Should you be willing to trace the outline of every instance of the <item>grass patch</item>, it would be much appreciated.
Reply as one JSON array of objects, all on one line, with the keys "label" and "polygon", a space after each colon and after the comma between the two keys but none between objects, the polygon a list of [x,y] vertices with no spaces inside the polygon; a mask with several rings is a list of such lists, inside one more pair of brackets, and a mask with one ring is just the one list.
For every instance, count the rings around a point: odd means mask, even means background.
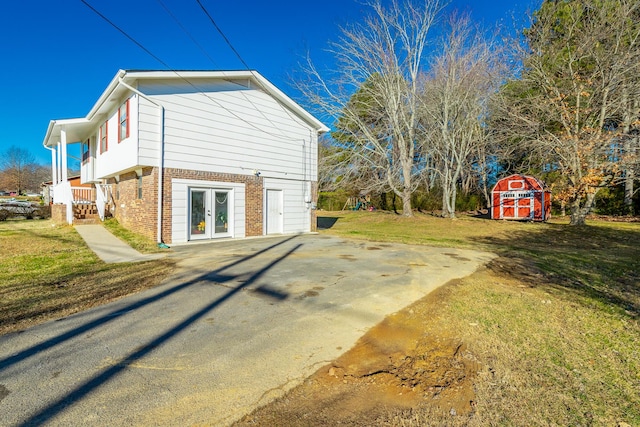
[{"label": "grass patch", "polygon": [[106,264],[99,260],[73,228],[68,226],[56,226],[50,221],[13,221],[0,223],[0,314],[0,334],[22,329],[37,323],[71,314],[159,284],[173,270],[173,264],[165,259],[140,263]]},{"label": "grass patch", "polygon": [[640,224],[591,221],[584,227],[572,227],[562,220],[540,224],[483,220],[476,218],[443,219],[427,215],[405,218],[391,214],[354,212],[322,213],[328,226],[322,233],[380,241],[484,249],[500,255],[486,269],[442,289],[411,308],[425,319],[425,334],[452,336],[462,339],[480,364],[480,372],[474,382],[475,397],[473,414],[455,417],[435,411],[432,407],[397,413],[384,420],[375,420],[378,425],[474,425],[640,425]]},{"label": "grass patch", "polygon": [[601,305],[589,305],[573,298],[574,294],[540,283],[535,284],[490,271],[484,271],[473,275],[448,289],[442,316],[434,329],[454,334],[463,340],[480,363],[481,369],[474,383],[476,398],[476,412],[468,419],[469,425],[521,425],[524,419],[528,425],[617,425],[621,422],[640,426],[640,327],[637,320]]},{"label": "grass patch", "polygon": [[103,223],[104,227],[110,231],[114,235],[122,240],[141,253],[157,253],[166,251],[166,249],[162,249],[157,246],[157,242],[145,236],[127,229],[120,225],[118,221],[114,218],[108,218]]}]

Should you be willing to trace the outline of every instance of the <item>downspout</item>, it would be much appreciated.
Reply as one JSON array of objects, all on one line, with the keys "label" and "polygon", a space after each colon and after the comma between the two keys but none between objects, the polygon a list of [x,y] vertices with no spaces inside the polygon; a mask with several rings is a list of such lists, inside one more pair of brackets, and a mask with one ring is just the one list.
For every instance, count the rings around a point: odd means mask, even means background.
[{"label": "downspout", "polygon": [[[137,89],[124,82],[121,76],[118,81],[123,86],[147,101],[159,108],[161,118],[160,123],[160,140],[159,155],[158,184],[157,223],[157,241],[158,245],[163,244],[162,239],[162,228],[163,206],[163,189],[164,149],[164,139],[165,111],[164,107],[148,97]],[[138,108],[138,114],[139,112],[139,106]]]},{"label": "downspout", "polygon": [[56,150],[48,146],[43,142],[43,147],[51,152],[52,164],[52,183],[50,187],[46,190],[48,193],[48,204],[53,204],[53,187],[57,184],[56,180],[57,174],[56,154]]},{"label": "downspout", "polygon": [[48,146],[43,143],[43,147],[51,152],[52,158],[52,186],[56,184],[57,184],[57,165],[56,150]]}]

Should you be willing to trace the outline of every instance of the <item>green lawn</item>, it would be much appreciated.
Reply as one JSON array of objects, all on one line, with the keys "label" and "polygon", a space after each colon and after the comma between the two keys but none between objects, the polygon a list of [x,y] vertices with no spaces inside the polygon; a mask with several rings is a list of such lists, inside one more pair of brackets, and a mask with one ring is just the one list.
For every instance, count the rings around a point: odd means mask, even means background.
[{"label": "green lawn", "polygon": [[[476,410],[471,416],[452,418],[448,415],[434,416],[433,411],[413,411],[395,416],[391,425],[515,425],[519,426],[578,425],[640,425],[640,223],[622,223],[591,221],[584,227],[570,227],[567,221],[555,220],[549,223],[528,223],[495,221],[465,217],[454,220],[419,214],[410,219],[387,213],[343,212],[319,212],[320,224],[327,226],[321,233],[369,240],[482,249],[500,255],[484,270],[446,287],[439,293],[437,302],[424,305],[425,324],[436,324],[425,330],[425,334],[453,335],[463,340],[482,367],[474,382]],[[412,309],[420,314],[419,305]]]},{"label": "green lawn", "polygon": [[98,259],[72,227],[54,225],[51,221],[39,220],[9,221],[0,223],[0,328],[0,334],[20,329],[36,323],[70,314],[138,291],[158,284],[172,270],[172,264],[163,260],[140,263],[106,264]]}]

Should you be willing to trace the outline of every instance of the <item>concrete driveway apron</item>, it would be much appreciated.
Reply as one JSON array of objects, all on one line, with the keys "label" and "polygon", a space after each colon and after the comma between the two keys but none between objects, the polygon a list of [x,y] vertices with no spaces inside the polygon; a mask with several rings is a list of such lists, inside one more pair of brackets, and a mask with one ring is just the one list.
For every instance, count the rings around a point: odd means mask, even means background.
[{"label": "concrete driveway apron", "polygon": [[0,338],[0,425],[45,425],[62,426],[85,425],[227,425],[284,393],[319,368],[349,349],[367,329],[451,279],[464,277],[492,258],[491,254],[476,251],[356,241],[317,235],[304,235],[209,243],[178,247],[171,256],[178,259],[180,269],[161,286],[101,307]]}]

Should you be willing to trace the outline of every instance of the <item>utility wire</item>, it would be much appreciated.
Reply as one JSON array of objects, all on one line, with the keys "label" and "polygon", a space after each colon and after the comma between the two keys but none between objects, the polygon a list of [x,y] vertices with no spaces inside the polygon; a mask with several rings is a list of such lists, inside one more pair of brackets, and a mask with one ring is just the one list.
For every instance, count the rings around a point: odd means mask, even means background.
[{"label": "utility wire", "polygon": [[173,19],[182,30],[200,50],[209,60],[214,66],[218,67],[218,65],[208,53],[197,41],[193,36],[187,29],[178,19],[165,4],[162,0],[156,0]]},{"label": "utility wire", "polygon": [[168,69],[172,69],[164,61],[155,55],[140,43],[118,26],[101,13],[85,0],[79,0],[83,3],[95,13],[107,22],[113,27],[144,51],[163,65]]},{"label": "utility wire", "polygon": [[[258,85],[263,91],[268,93],[268,91],[255,75],[253,70],[251,69],[231,43],[222,30],[217,24],[211,15],[205,7],[200,0],[195,0],[209,19],[212,24],[230,48],[235,54],[248,71],[255,77]],[[305,125],[303,121],[300,120],[300,118],[293,116],[287,107],[279,100],[275,99],[278,104],[289,117],[295,122]],[[266,119],[271,122],[268,118]],[[262,112],[260,113],[264,116]],[[256,110],[260,111],[259,109]]]},{"label": "utility wire", "polygon": [[[198,4],[209,20],[230,48],[233,51],[245,68],[256,80],[261,89],[265,92],[267,92],[255,75],[253,70],[251,69],[231,43],[222,30],[217,24],[211,15],[200,0],[196,0]],[[278,128],[268,116],[259,108],[255,104],[245,92],[241,92],[242,95],[266,121],[270,123],[272,127],[280,131],[285,139],[292,139],[285,135],[284,131]],[[276,100],[278,104],[280,103]]]},{"label": "utility wire", "polygon": [[235,54],[247,70],[251,71],[248,65],[243,59],[239,53],[233,46],[230,41],[218,25],[208,11],[201,2],[200,0],[196,0],[198,4],[209,19],[212,24],[227,44]]},{"label": "utility wire", "polygon": [[[236,118],[257,130],[278,139],[283,138],[283,135],[274,134],[257,126],[253,123],[240,116],[226,107],[218,101],[214,99],[187,79],[148,49],[101,13],[85,0],[79,0],[83,3],[95,13],[116,29],[145,52],[164,66],[167,70],[171,71],[175,74],[182,80],[196,90],[196,92],[206,97],[212,102],[229,113]],[[284,137],[285,139],[294,140],[299,140],[296,138]],[[254,74],[249,70],[252,75]]]}]

